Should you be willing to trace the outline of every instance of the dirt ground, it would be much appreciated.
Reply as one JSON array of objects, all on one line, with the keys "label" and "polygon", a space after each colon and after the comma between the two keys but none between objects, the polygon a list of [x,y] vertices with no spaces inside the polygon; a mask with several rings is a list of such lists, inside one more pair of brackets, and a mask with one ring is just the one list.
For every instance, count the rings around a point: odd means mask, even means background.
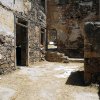
[{"label": "dirt ground", "polygon": [[0,77],[0,100],[99,100],[98,91],[98,87],[94,86],[84,86],[83,75],[83,63],[68,63],[66,64],[62,63],[58,63],[48,62],[44,61],[46,62],[41,62],[37,64],[35,64],[31,67],[20,67],[20,69],[7,75],[1,76]]}]

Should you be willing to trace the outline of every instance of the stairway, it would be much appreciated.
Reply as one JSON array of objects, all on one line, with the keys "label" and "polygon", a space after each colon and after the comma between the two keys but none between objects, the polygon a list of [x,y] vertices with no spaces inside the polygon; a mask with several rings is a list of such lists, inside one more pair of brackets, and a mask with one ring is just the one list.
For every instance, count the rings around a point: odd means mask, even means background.
[{"label": "stairway", "polygon": [[60,53],[56,51],[47,51],[46,56],[46,60],[52,62],[59,62],[68,63],[69,61],[68,62],[68,57],[63,54],[65,53]]},{"label": "stairway", "polygon": [[84,59],[82,58],[78,59],[80,58],[69,58],[67,55],[66,57],[64,53],[60,53],[56,51],[47,51],[45,59],[48,61],[53,62],[61,62],[65,63],[72,62],[77,62],[84,63]]}]

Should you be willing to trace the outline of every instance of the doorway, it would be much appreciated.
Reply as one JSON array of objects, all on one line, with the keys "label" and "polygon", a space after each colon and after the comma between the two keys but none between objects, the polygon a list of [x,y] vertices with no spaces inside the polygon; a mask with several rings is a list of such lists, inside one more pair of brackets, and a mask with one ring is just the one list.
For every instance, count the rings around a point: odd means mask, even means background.
[{"label": "doorway", "polygon": [[49,30],[48,39],[48,50],[57,50],[57,30],[55,29],[51,29]]},{"label": "doorway", "polygon": [[19,66],[27,66],[28,64],[28,30],[27,23],[28,25],[27,21],[26,21],[22,19],[19,19],[18,17],[16,24],[16,65]]}]

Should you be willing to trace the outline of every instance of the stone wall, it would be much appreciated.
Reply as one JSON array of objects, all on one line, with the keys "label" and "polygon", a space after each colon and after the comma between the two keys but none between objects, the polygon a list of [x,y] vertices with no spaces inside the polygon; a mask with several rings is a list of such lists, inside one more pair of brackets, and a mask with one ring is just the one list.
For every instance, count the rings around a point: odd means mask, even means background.
[{"label": "stone wall", "polygon": [[40,39],[41,34],[40,36],[41,32],[41,28],[44,28],[45,30],[46,26],[46,16],[44,12],[39,8],[41,8],[40,3],[40,1],[36,1],[32,3],[32,12],[35,12],[30,16],[34,18],[33,22],[31,21],[30,20],[29,27],[29,65],[31,65],[35,63],[36,62],[41,60],[41,54],[40,49],[41,49],[40,45],[42,44],[40,44],[41,38]]},{"label": "stone wall", "polygon": [[26,14],[29,13],[27,12],[31,10],[31,1],[27,0],[0,0],[0,4],[1,3],[6,7],[14,11],[22,12]]},{"label": "stone wall", "polygon": [[[11,0],[3,1],[5,0],[0,0],[0,74],[6,73],[16,69],[16,50],[15,43],[16,43],[15,39],[16,35],[15,28],[16,23],[14,19],[15,15],[16,16],[20,18],[25,19],[27,22],[28,20],[28,65],[31,65],[35,63],[33,62],[40,61],[41,54],[40,51],[40,33],[41,27],[46,27],[46,16],[42,10],[40,8],[40,1],[31,0],[33,1],[27,0]],[[41,19],[42,18],[44,19]]]},{"label": "stone wall", "polygon": [[0,74],[8,72],[8,71],[15,70],[15,60],[14,56],[15,58],[14,49],[14,37],[13,37],[9,35],[3,35],[2,33],[2,36],[0,31]]},{"label": "stone wall", "polygon": [[[50,0],[49,0],[47,4],[48,4],[47,9],[48,10],[47,13],[47,23],[48,37],[51,37],[49,36],[50,32],[51,29],[55,29],[57,32],[57,47],[59,52],[62,52],[66,54],[69,54],[68,49],[74,50],[74,49],[78,48],[77,41],[80,36],[82,36],[83,33],[82,32],[81,28],[79,28],[80,26],[80,22],[76,19],[72,20],[74,19],[68,19],[67,21],[66,14],[67,13],[69,13],[65,10],[69,8],[68,7],[67,3],[64,5],[62,5],[58,4],[58,2]],[[69,47],[71,46],[74,48]],[[71,43],[71,44],[69,43],[70,41]],[[70,12],[72,12],[71,10]]]},{"label": "stone wall", "polygon": [[14,41],[14,16],[12,12],[10,11],[8,11],[0,6],[0,74],[2,74],[8,72],[12,70],[15,70],[15,56]]},{"label": "stone wall", "polygon": [[55,0],[48,0],[48,1],[47,5],[48,3],[47,10],[47,23],[48,37],[50,32],[52,29],[53,29],[57,31],[57,39],[60,41],[64,42],[65,41],[67,37],[66,32],[67,34],[66,26],[61,18],[62,18],[63,13],[62,8],[62,7],[56,4]]},{"label": "stone wall", "polygon": [[[84,53],[83,48],[84,50],[84,29],[83,31],[84,26],[84,22],[88,20],[89,20],[89,18],[94,16],[95,12],[94,11],[95,7],[94,9],[93,4],[92,2],[86,2],[78,3],[81,1],[77,0],[77,2],[73,1],[74,2],[69,1],[61,4],[60,5],[59,0],[48,0],[48,6],[47,11],[48,9],[47,16],[47,24],[48,36],[49,38],[50,31],[51,29],[55,29],[57,32],[57,42],[58,50],[59,52],[63,52],[64,53],[70,57],[83,57]],[[81,7],[79,6],[82,5]]]},{"label": "stone wall", "polygon": [[31,22],[30,24],[29,31],[30,31],[29,38],[29,65],[35,64],[33,63],[36,62],[40,60],[40,47],[39,34],[40,33],[39,30],[40,30],[38,26],[35,26],[35,24]]}]

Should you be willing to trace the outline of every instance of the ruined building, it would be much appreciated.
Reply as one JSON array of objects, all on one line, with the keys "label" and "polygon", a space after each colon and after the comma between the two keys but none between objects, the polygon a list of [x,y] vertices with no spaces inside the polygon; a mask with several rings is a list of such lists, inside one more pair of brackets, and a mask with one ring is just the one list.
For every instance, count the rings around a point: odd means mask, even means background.
[{"label": "ruined building", "polygon": [[48,46],[52,40],[56,46],[57,50],[58,51],[65,54],[66,55],[70,57],[78,57],[76,58],[82,57],[80,58],[84,57],[84,24],[85,22],[90,20],[94,16],[96,8],[96,2],[93,2],[96,0],[48,0],[47,3],[47,10],[48,8],[47,17],[47,28],[48,42]]},{"label": "ruined building", "polygon": [[47,10],[48,8],[47,17],[47,27],[48,45],[48,49],[52,49],[50,47],[50,45],[54,44],[54,48],[56,48],[56,51],[63,53],[69,57],[83,57],[85,58],[84,65],[84,78],[86,83],[90,83],[92,80],[97,78],[100,73],[100,0],[48,0],[47,3]]},{"label": "ruined building", "polygon": [[73,2],[69,0],[70,1],[66,0],[48,0],[47,5],[48,12],[47,13],[47,29],[48,39],[48,43],[49,45],[50,41],[52,41],[52,38],[56,38],[54,39],[53,40],[56,43],[57,49],[59,52],[64,53],[68,56],[71,57],[83,57],[83,50],[84,44],[83,33],[84,35],[83,30],[83,19],[80,11],[79,2]]},{"label": "ruined building", "polygon": [[35,62],[40,60],[41,58],[40,45],[42,44],[45,48],[46,30],[46,14],[45,16],[46,9],[45,11],[46,4],[45,0],[0,0],[0,74],[11,71],[11,70],[15,70],[17,68],[14,66],[29,66],[33,64]]},{"label": "ruined building", "polygon": [[[99,22],[100,20],[98,20],[100,16],[99,11],[99,0],[0,0],[0,74],[11,71],[16,69],[16,66],[30,66],[34,64],[34,62],[41,61],[42,57],[44,57],[43,51],[41,53],[41,50],[46,50],[46,60],[51,61],[55,61],[62,62],[64,58],[65,62],[66,62],[67,56],[69,57],[84,58],[85,56],[85,77],[86,81],[91,80],[91,72],[94,73],[94,70],[89,67],[91,66],[94,68],[96,67],[91,65],[97,64],[97,66],[100,66],[100,57],[99,59],[100,47],[98,46],[100,43],[98,36],[99,38],[100,29],[97,28],[100,27],[100,26],[96,24],[95,24],[93,28],[95,29],[89,32],[83,29],[86,22]],[[88,33],[92,33],[92,32],[97,29],[96,34],[94,39],[89,36],[87,36]],[[91,43],[87,42],[91,42],[91,40],[93,45],[91,47]],[[98,67],[95,72],[100,69]],[[95,26],[96,25],[99,27]],[[97,42],[98,44],[95,43]],[[85,49],[84,47],[85,44]]]}]

